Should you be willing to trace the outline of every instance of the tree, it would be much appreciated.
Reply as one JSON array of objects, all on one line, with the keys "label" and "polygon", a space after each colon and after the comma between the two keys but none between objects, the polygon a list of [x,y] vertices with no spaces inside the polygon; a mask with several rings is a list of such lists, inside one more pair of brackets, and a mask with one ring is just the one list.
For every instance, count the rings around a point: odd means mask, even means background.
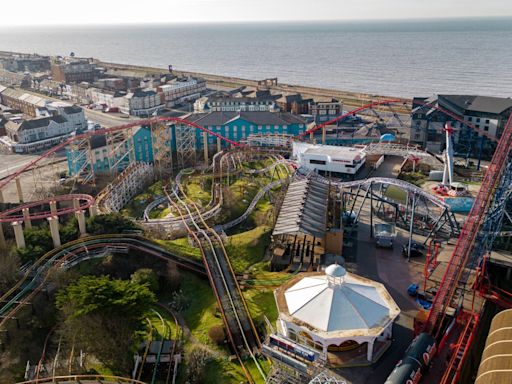
[{"label": "tree", "polygon": [[159,283],[158,278],[156,274],[152,269],[146,268],[141,268],[136,271],[131,275],[131,279],[132,283],[141,285],[145,284],[149,287],[152,292],[158,292],[159,288]]},{"label": "tree", "polygon": [[176,264],[177,263],[171,262],[173,261],[168,261],[166,271],[166,276],[165,276],[167,283],[168,288],[172,291],[175,291],[180,287],[181,283],[181,274]]},{"label": "tree", "polygon": [[17,250],[17,252],[21,259],[22,263],[24,263],[38,259],[46,253],[53,249],[53,243],[50,232],[47,226],[43,224],[43,226],[34,227],[27,229],[25,229],[24,233],[26,246]]},{"label": "tree", "polygon": [[88,218],[86,224],[87,232],[93,235],[104,234],[112,234],[121,233],[126,230],[138,230],[140,229],[135,222],[119,213],[110,213],[112,214],[98,215]]},{"label": "tree", "polygon": [[112,280],[106,276],[97,277],[85,276],[61,290],[56,294],[56,304],[64,319],[63,333],[69,341],[73,340],[76,346],[86,350],[108,367],[126,372],[131,366],[131,352],[139,340],[142,332],[145,328],[145,315],[157,299],[146,284],[139,284],[126,280]]},{"label": "tree", "polygon": [[79,238],[79,232],[78,223],[77,219],[73,217],[64,225],[62,226],[61,227],[59,231],[62,244],[64,244],[77,239]]},{"label": "tree", "polygon": [[192,384],[204,382],[205,376],[205,368],[207,363],[211,360],[211,356],[209,352],[202,346],[196,345],[186,354],[187,376],[187,381]]},{"label": "tree", "polygon": [[222,344],[225,340],[226,335],[222,326],[213,326],[209,329],[208,333],[209,337],[210,337],[211,341],[217,344]]},{"label": "tree", "polygon": [[0,253],[0,292],[5,292],[9,288],[16,282],[19,264],[19,255],[15,252],[9,252],[2,250]]}]

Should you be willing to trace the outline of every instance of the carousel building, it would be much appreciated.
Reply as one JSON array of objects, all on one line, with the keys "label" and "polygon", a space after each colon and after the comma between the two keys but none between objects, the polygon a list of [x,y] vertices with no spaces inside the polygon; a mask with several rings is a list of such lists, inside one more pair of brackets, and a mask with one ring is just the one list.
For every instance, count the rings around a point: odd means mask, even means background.
[{"label": "carousel building", "polygon": [[392,330],[393,323],[399,314],[400,310],[383,285],[368,279],[349,273],[340,265],[334,264],[327,267],[324,273],[313,273],[303,274],[291,280],[276,290],[275,296],[279,313],[278,325],[283,336],[316,351],[327,366],[335,367],[373,364],[391,344]]}]

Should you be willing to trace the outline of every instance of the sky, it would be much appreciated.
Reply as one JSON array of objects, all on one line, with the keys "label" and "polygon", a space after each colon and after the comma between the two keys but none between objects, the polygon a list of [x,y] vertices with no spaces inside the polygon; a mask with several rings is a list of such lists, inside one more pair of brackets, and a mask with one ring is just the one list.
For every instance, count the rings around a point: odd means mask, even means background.
[{"label": "sky", "polygon": [[1,13],[12,17],[1,17],[0,26],[30,25],[89,24],[212,22],[226,22],[293,21],[401,19],[506,16],[512,16],[512,0],[328,0],[150,0],[146,1],[128,0],[90,0],[84,1],[62,0],[24,0],[22,1],[2,1]]}]

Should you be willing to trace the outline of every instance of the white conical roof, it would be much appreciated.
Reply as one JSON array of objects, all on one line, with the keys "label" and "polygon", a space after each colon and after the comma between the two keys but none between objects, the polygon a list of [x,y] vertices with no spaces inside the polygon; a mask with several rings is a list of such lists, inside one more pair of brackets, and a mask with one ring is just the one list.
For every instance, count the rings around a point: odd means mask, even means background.
[{"label": "white conical roof", "polygon": [[295,318],[310,325],[316,329],[327,332],[345,331],[362,329],[366,330],[387,324],[390,319],[390,305],[394,305],[383,294],[383,289],[378,289],[377,284],[346,273],[345,269],[338,265],[331,265],[326,270],[326,275],[312,276],[303,278],[284,293],[289,314]]}]

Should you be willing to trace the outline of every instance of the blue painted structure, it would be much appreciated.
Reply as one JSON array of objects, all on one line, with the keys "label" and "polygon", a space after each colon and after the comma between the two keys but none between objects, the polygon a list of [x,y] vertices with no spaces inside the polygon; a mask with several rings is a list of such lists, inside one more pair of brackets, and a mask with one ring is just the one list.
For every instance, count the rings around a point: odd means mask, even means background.
[{"label": "blue painted structure", "polygon": [[[137,129],[131,139],[133,142],[135,161],[153,163],[153,153],[152,140],[150,128],[146,126],[142,126]],[[93,136],[91,140],[91,149],[93,161],[94,172],[103,173],[110,171],[110,164],[105,136]],[[84,164],[85,160],[82,153],[72,151],[67,149],[66,154],[68,166],[68,174],[72,176],[78,173],[80,169]],[[118,171],[122,171],[126,166],[126,162],[120,162]],[[130,145],[128,142],[124,144],[126,149]]]},{"label": "blue painted structure", "polygon": [[[239,141],[245,139],[251,134],[280,134],[297,135],[307,130],[306,121],[299,116],[288,113],[261,111],[263,112],[215,112],[186,115],[185,120],[198,124],[233,141]],[[135,161],[153,163],[153,143],[151,129],[147,126],[141,126],[135,132],[132,138],[135,155]],[[94,173],[104,173],[110,171],[110,164],[116,161],[109,161],[109,151],[106,145],[106,138],[102,136],[92,136],[91,141]],[[74,152],[67,149],[68,172],[71,177],[78,173],[85,162],[84,153]],[[172,151],[176,151],[176,124],[169,124],[171,140],[168,144]],[[189,129],[194,129],[196,142],[196,150],[203,150],[203,131],[193,128]],[[208,147],[215,152],[217,148],[217,138],[212,135],[208,135]],[[122,171],[127,166],[127,162],[119,162],[118,171]],[[230,145],[222,140],[221,145],[224,148]],[[124,147],[128,148],[131,143],[126,142]]]}]

